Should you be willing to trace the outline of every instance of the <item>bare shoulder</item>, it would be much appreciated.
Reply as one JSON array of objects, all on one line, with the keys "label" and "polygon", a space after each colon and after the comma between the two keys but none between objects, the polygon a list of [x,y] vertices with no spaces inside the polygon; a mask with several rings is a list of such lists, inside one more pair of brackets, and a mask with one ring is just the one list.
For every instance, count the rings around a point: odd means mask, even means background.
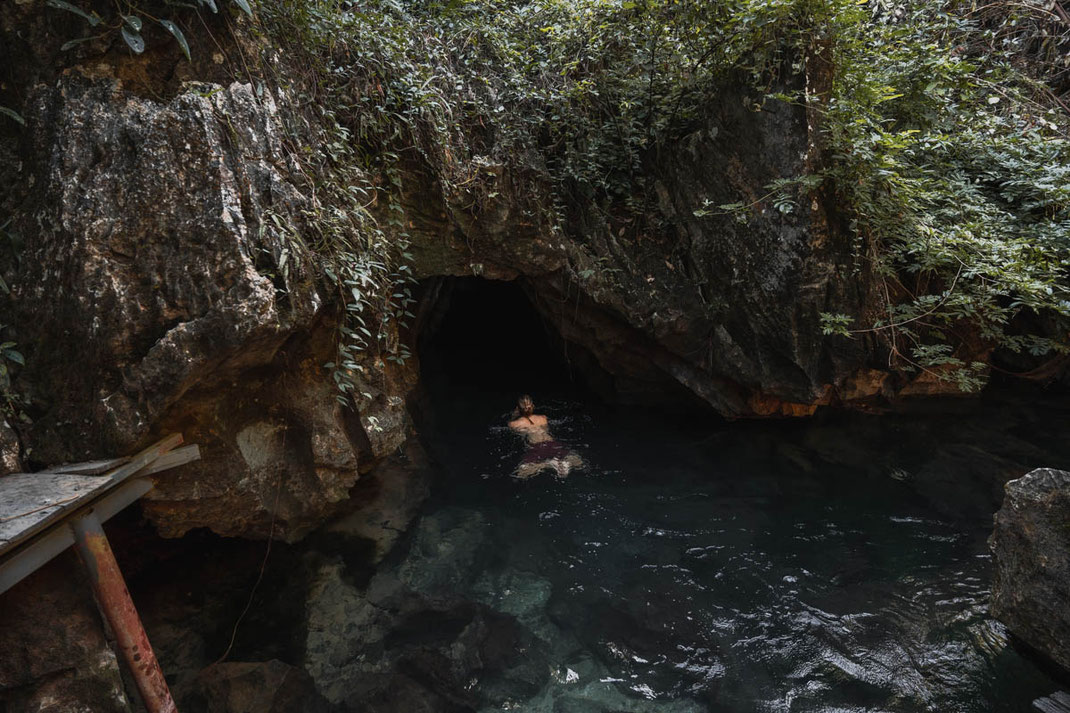
[{"label": "bare shoulder", "polygon": [[546,416],[536,414],[529,417],[523,417],[512,420],[508,424],[509,428],[515,430],[524,431],[545,428],[548,422]]}]

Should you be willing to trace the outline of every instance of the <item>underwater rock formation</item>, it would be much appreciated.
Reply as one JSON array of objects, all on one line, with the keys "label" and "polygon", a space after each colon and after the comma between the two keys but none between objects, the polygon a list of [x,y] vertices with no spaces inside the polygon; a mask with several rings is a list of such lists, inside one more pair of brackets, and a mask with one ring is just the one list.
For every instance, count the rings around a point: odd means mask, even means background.
[{"label": "underwater rock formation", "polygon": [[989,543],[996,560],[990,613],[1005,624],[1013,634],[1030,647],[1057,664],[1066,672],[1070,672],[1070,572],[1070,472],[1041,467],[1007,484],[1004,505],[995,518],[995,528]]}]

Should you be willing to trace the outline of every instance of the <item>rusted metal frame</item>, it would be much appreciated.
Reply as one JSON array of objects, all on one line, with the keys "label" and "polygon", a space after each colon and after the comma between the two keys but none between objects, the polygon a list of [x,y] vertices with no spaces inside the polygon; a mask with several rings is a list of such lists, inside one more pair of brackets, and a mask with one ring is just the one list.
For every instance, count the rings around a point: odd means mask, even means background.
[{"label": "rusted metal frame", "polygon": [[89,575],[90,582],[103,614],[110,624],[121,653],[132,674],[148,713],[178,713],[161,668],[156,658],[102,527],[102,523],[96,512],[92,510],[70,522],[77,552]]}]

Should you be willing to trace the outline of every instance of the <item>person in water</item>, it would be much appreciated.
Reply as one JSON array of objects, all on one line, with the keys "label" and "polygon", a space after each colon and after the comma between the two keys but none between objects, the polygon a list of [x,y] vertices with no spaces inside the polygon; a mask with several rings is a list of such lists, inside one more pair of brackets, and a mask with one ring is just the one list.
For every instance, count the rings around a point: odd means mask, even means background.
[{"label": "person in water", "polygon": [[515,474],[519,478],[529,478],[546,469],[551,469],[560,478],[566,477],[571,470],[584,467],[583,461],[578,455],[554,439],[549,431],[547,416],[534,413],[535,408],[530,395],[523,395],[519,399],[509,424],[510,429],[524,436],[528,447]]}]

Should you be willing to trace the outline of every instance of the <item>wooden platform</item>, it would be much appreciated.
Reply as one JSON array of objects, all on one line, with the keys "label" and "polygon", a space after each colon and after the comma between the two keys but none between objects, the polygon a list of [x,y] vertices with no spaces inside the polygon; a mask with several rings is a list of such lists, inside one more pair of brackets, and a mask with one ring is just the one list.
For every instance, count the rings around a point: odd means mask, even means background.
[{"label": "wooden platform", "polygon": [[176,448],[182,441],[181,435],[175,433],[132,457],[65,465],[34,473],[18,473],[0,477],[0,592],[5,591],[74,542],[73,535],[65,525],[69,519],[90,509],[96,510],[102,522],[149,491],[153,485],[145,476],[198,459],[199,451],[196,445]]},{"label": "wooden platform", "polygon": [[1033,702],[1033,709],[1042,713],[1070,713],[1070,694],[1064,691],[1060,691],[1052,694],[1051,696],[1039,698]]}]

